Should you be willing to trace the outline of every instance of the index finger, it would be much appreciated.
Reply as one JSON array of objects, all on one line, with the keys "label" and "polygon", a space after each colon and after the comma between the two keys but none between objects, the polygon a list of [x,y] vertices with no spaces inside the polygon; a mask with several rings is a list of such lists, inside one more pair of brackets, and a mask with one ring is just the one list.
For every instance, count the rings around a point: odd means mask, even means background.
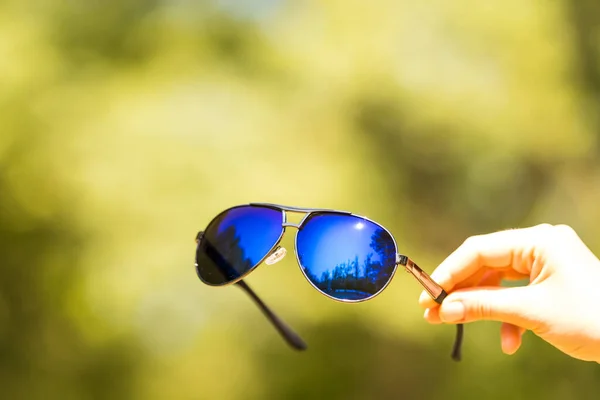
[{"label": "index finger", "polygon": [[[461,283],[483,268],[513,268],[517,273],[530,276],[536,245],[539,241],[541,236],[545,235],[551,225],[544,224],[527,228],[506,230],[488,234],[473,236],[469,238],[439,265],[431,275],[432,279],[438,283],[448,293]],[[419,299],[420,305],[425,308],[430,308],[439,305],[424,292]]]}]

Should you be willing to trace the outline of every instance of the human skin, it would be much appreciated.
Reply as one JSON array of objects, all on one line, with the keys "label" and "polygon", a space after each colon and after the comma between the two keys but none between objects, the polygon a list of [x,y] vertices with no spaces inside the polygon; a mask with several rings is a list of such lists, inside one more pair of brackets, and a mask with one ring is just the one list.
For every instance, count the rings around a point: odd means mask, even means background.
[{"label": "human skin", "polygon": [[[543,224],[528,228],[514,229],[470,237],[438,266],[431,275],[449,294],[441,306],[434,302],[426,292],[422,293],[418,303],[425,309],[425,319],[431,323],[468,323],[483,320],[501,321],[501,347],[504,353],[513,354],[519,349],[524,331],[529,330],[569,356],[582,360],[600,362],[600,261],[583,242],[572,228],[562,225]],[[529,279],[527,286],[501,287],[502,280]]]}]

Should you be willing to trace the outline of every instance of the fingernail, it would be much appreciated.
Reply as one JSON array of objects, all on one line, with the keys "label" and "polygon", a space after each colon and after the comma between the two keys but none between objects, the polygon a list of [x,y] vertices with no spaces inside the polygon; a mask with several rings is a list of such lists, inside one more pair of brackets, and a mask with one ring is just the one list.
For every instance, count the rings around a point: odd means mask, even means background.
[{"label": "fingernail", "polygon": [[427,319],[429,315],[430,311],[429,307],[428,309],[425,310],[424,315],[423,314],[424,319]]},{"label": "fingernail", "polygon": [[445,303],[440,307],[440,317],[443,322],[457,322],[463,320],[465,316],[465,309],[464,305],[460,302],[456,301],[457,302]]},{"label": "fingernail", "polygon": [[426,291],[422,291],[422,292],[419,298],[419,303],[422,303],[428,300],[429,296]]}]

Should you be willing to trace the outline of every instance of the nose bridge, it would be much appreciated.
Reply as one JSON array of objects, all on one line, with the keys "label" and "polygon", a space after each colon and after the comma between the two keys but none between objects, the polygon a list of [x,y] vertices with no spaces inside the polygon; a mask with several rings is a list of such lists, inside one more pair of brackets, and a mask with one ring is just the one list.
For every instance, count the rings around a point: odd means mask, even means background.
[{"label": "nose bridge", "polygon": [[[281,226],[285,228],[288,227],[299,229],[306,218],[308,216],[309,212],[296,210],[286,210],[284,211],[285,215],[284,221]],[[301,216],[298,221],[299,222],[289,222],[287,217],[291,214],[292,215],[301,215]]]}]

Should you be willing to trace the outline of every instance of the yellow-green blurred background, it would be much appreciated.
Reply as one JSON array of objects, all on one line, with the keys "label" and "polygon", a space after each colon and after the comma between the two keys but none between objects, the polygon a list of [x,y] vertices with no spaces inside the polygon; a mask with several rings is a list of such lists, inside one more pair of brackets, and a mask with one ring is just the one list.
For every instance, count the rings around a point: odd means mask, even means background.
[{"label": "yellow-green blurred background", "polygon": [[[246,296],[236,287],[217,289],[201,284],[193,268],[194,234],[226,207],[253,201],[350,210],[380,222],[393,232],[402,250],[430,272],[469,235],[545,222],[571,224],[597,255],[600,251],[600,5],[596,0],[474,2],[470,1],[214,0],[4,1],[0,5],[0,396],[5,399],[557,399],[597,399],[600,395],[599,366],[573,360],[528,333],[520,351],[510,358],[500,352],[499,323],[479,323],[467,326],[463,362],[456,364],[449,357],[455,328],[425,324],[417,300],[421,288],[408,274],[398,274],[387,290],[373,301],[352,306],[333,302],[317,293],[304,279],[293,257],[257,269],[247,281],[310,345],[305,354],[290,350]],[[292,234],[283,243],[292,249]]]}]

